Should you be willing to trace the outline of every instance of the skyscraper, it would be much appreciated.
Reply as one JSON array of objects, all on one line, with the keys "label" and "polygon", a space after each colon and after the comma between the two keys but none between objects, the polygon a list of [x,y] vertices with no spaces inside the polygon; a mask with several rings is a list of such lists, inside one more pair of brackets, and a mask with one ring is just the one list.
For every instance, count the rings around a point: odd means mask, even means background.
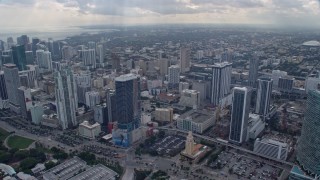
[{"label": "skyscraper", "polygon": [[60,71],[56,71],[54,74],[55,82],[55,90],[57,109],[58,116],[62,129],[65,129],[76,126],[79,123],[76,121],[77,101],[77,93],[76,84],[74,79],[72,70],[67,66],[62,66]]},{"label": "skyscraper", "polygon": [[104,54],[105,56],[104,46],[101,44],[100,43],[97,47],[97,52],[99,59],[99,63],[102,64],[104,63]]},{"label": "skyscraper", "polygon": [[244,141],[246,140],[247,131],[247,127],[249,115],[250,102],[251,96],[251,89],[249,89],[245,87],[235,87],[233,91],[232,107],[231,114],[231,121],[230,128],[229,141],[235,143],[240,144]]},{"label": "skyscraper", "polygon": [[248,82],[249,86],[253,87],[257,84],[256,83],[258,76],[259,60],[259,58],[257,54],[254,54],[252,58],[250,59],[249,68],[249,75]]},{"label": "skyscraper", "polygon": [[20,114],[20,111],[19,102],[20,104],[19,97],[17,96],[18,92],[18,88],[20,87],[20,83],[18,69],[15,64],[5,64],[3,68],[4,72],[4,77],[7,91],[9,102],[10,109],[18,114]]},{"label": "skyscraper", "polygon": [[36,53],[37,59],[37,63],[39,66],[39,68],[49,70],[47,71],[52,71],[53,67],[52,69],[52,59],[51,52],[42,50],[37,50]]},{"label": "skyscraper", "polygon": [[300,138],[298,142],[297,151],[297,159],[302,167],[307,171],[313,174],[320,175],[320,140],[319,136],[320,132],[320,90],[311,90],[308,92],[307,109],[306,107],[305,119],[304,119]]},{"label": "skyscraper", "polygon": [[34,63],[34,59],[33,52],[31,51],[27,51],[25,52],[26,56],[26,63],[29,65],[33,65]]},{"label": "skyscraper", "polygon": [[116,110],[117,124],[117,128],[114,129],[113,134],[113,140],[115,144],[123,146],[130,146],[133,140],[133,131],[140,126],[141,115],[140,98],[140,77],[137,75],[131,74],[127,74],[116,78],[115,80],[116,90]]},{"label": "skyscraper", "polygon": [[32,48],[33,56],[36,56],[37,44],[40,43],[40,39],[36,37],[35,37],[33,38],[32,39]]},{"label": "skyscraper", "polygon": [[168,74],[168,70],[169,64],[170,64],[168,59],[166,58],[163,58],[159,59],[159,65],[160,75],[163,76],[167,75]]},{"label": "skyscraper", "polygon": [[173,65],[169,67],[168,70],[168,80],[169,88],[174,88],[178,87],[180,80],[180,70],[179,66],[175,65]]},{"label": "skyscraper", "polygon": [[0,99],[5,100],[9,99],[8,98],[8,97],[5,81],[4,72],[2,71],[0,71]]},{"label": "skyscraper", "polygon": [[90,49],[88,50],[79,50],[80,54],[80,59],[81,57],[84,66],[89,66],[91,68],[96,68],[96,64],[95,49]]},{"label": "skyscraper", "polygon": [[221,99],[230,92],[231,76],[232,67],[232,63],[224,62],[222,63],[217,63],[213,65],[212,70],[212,74],[211,93],[211,103],[214,105],[218,105]]},{"label": "skyscraper", "polygon": [[19,101],[19,105],[21,109],[21,115],[26,118],[28,117],[28,112],[32,106],[31,91],[32,90],[23,86],[22,86],[18,88],[18,94],[15,95],[18,96]]},{"label": "skyscraper", "polygon": [[273,80],[269,78],[262,78],[257,80],[258,84],[257,93],[256,107],[255,112],[260,115],[262,116],[263,120],[265,120],[268,115],[270,106],[270,100],[272,92],[272,88]]},{"label": "skyscraper", "polygon": [[14,46],[12,47],[13,63],[18,67],[19,71],[26,70],[26,64],[27,64],[26,60],[25,47],[24,45],[19,45],[21,46]]},{"label": "skyscraper", "polygon": [[180,50],[180,68],[182,73],[184,73],[190,70],[191,54],[191,52],[189,48],[187,47],[181,47]]}]

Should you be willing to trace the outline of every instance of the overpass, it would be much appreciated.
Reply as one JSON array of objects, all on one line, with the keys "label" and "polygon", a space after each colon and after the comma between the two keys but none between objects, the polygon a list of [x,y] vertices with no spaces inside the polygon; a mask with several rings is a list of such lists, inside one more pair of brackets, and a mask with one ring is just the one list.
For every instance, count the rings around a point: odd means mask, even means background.
[{"label": "overpass", "polygon": [[[225,141],[219,140],[215,138],[212,138],[205,136],[197,134],[193,134],[193,136],[198,138],[213,142],[217,144],[223,145],[240,151],[253,155],[268,159],[269,160],[276,161],[274,162],[280,163],[284,165],[290,166],[291,169],[295,164],[290,162],[274,158],[260,154],[259,154],[255,152],[238,146],[233,144],[231,144]],[[183,130],[167,128],[165,127],[159,127],[157,128],[161,130],[172,131],[187,134],[188,134],[188,132]]]}]

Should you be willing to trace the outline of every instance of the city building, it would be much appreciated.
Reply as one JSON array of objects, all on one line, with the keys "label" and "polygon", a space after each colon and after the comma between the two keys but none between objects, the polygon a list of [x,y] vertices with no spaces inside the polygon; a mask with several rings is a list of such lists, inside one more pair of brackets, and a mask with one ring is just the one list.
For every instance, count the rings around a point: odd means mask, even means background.
[{"label": "city building", "polygon": [[292,92],[294,84],[295,79],[291,77],[287,77],[289,76],[285,77],[280,77],[278,83],[278,90],[280,90],[282,92],[288,93]]},{"label": "city building", "polygon": [[264,138],[264,139],[257,138],[255,141],[254,145],[254,149],[253,151],[259,154],[273,158],[286,161],[287,158],[289,150],[289,147],[287,143],[282,142],[271,139]]},{"label": "city building", "polygon": [[12,51],[13,63],[18,67],[19,71],[26,70],[27,60],[26,62],[25,46],[23,45],[17,45],[19,46],[14,46],[12,47]]},{"label": "city building", "polygon": [[308,77],[305,81],[305,90],[307,94],[308,92],[308,91],[312,90],[316,90],[320,89],[320,78],[314,77]]},{"label": "city building", "polygon": [[31,115],[32,123],[39,125],[42,119],[42,117],[44,114],[44,110],[43,106],[39,104],[40,105],[35,105],[30,107],[30,111]]},{"label": "city building", "polygon": [[211,94],[211,103],[214,105],[218,105],[221,99],[226,95],[230,93],[231,75],[232,68],[232,64],[227,62],[222,62],[224,63],[217,63],[213,65],[212,70],[212,75]]},{"label": "city building", "polygon": [[165,58],[160,58],[159,61],[159,72],[161,76],[165,76],[168,75],[168,71],[169,65],[170,64],[169,59]]},{"label": "city building", "polygon": [[182,93],[183,90],[188,89],[189,89],[189,85],[190,87],[189,83],[185,82],[180,82],[179,85],[179,93]]},{"label": "city building", "polygon": [[91,125],[88,121],[84,121],[83,123],[79,124],[79,135],[83,137],[91,139],[95,139],[101,132],[101,126],[100,124],[96,122],[96,123]]},{"label": "city building", "polygon": [[245,87],[235,87],[233,90],[232,106],[231,115],[231,120],[230,129],[229,140],[230,142],[239,144],[243,143],[246,139],[249,115],[250,104],[251,94],[251,89],[249,89]]},{"label": "city building", "polygon": [[270,105],[270,101],[272,92],[272,83],[273,83],[272,79],[268,78],[260,78],[259,80],[258,78],[258,83],[256,103],[255,112],[263,117],[263,121],[264,119],[265,121],[269,114]]},{"label": "city building", "polygon": [[78,105],[77,102],[77,91],[76,84],[75,82],[73,73],[70,67],[66,66],[62,66],[60,71],[56,71],[54,74],[55,84],[55,90],[57,109],[58,116],[62,129],[65,129],[76,126],[78,124],[76,120],[76,113]]},{"label": "city building", "polygon": [[51,52],[47,51],[45,51],[40,49],[36,51],[37,63],[39,67],[40,68],[45,70],[52,71],[53,69],[52,65],[52,61]]},{"label": "city building", "polygon": [[302,171],[299,167],[295,165],[296,166],[293,166],[290,172],[288,180],[316,180],[316,178],[308,176],[305,172]]},{"label": "city building", "polygon": [[6,85],[4,74],[4,71],[0,71],[0,102],[1,100],[0,105],[0,109],[6,108],[9,107],[4,104],[8,104],[8,95]]},{"label": "city building", "polygon": [[274,87],[278,87],[279,79],[281,77],[286,77],[288,75],[287,72],[278,70],[272,70],[272,74],[273,84]]},{"label": "city building", "polygon": [[106,103],[102,103],[104,104],[98,104],[100,105],[93,106],[94,116],[94,121],[99,123],[103,125],[107,125],[109,121],[108,116],[108,108]]},{"label": "city building", "polygon": [[187,112],[178,117],[177,122],[177,128],[186,131],[190,131],[201,134],[210,127],[214,125],[215,121],[215,115],[205,111],[195,110],[191,110]]},{"label": "city building", "polygon": [[117,126],[112,130],[113,140],[114,144],[127,147],[131,145],[134,141],[135,137],[134,136],[135,132],[140,126],[141,115],[140,98],[140,76],[133,74],[126,74],[115,78],[115,82],[116,92],[115,97]]},{"label": "city building", "polygon": [[208,147],[201,144],[199,144],[195,143],[192,133],[192,131],[189,131],[185,142],[185,148],[181,153],[181,155],[188,158],[189,159],[193,160],[194,162],[198,162],[198,160],[202,158],[210,149]]},{"label": "city building", "polygon": [[181,47],[180,50],[180,67],[181,73],[184,73],[189,71],[190,70],[191,56],[191,52],[190,48],[186,47]]},{"label": "city building", "polygon": [[198,91],[200,94],[200,100],[203,101],[207,99],[207,92],[210,92],[208,91],[207,91],[207,87],[208,87],[206,82],[199,80],[198,81],[194,81],[192,84],[192,89]]},{"label": "city building", "polygon": [[254,54],[252,58],[250,59],[249,66],[249,75],[248,82],[249,86],[254,87],[255,87],[258,77],[259,62],[259,58],[257,54]]},{"label": "city building", "polygon": [[88,107],[92,107],[101,103],[100,96],[99,92],[93,91],[88,91],[90,92],[86,92],[85,97],[86,95],[86,104]]},{"label": "city building", "polygon": [[248,134],[247,136],[247,140],[252,139],[254,140],[255,139],[262,133],[265,128],[266,123],[261,118],[258,114],[249,114],[248,127],[248,131],[247,129]]},{"label": "city building", "polygon": [[156,121],[165,122],[172,122],[173,118],[173,109],[171,108],[156,108],[155,111],[155,119]]},{"label": "city building", "polygon": [[82,172],[71,178],[68,180],[99,180],[97,179],[106,180],[115,180],[120,177],[119,176],[117,173],[105,166],[101,164],[97,164],[99,165],[96,165],[87,169],[85,170],[87,171]]},{"label": "city building", "polygon": [[6,64],[3,66],[4,76],[5,82],[7,91],[10,109],[11,110],[16,113],[20,115],[20,111],[19,102],[20,104],[19,97],[17,96],[18,92],[18,88],[20,87],[20,80],[17,66],[14,64]]},{"label": "city building", "polygon": [[62,180],[66,180],[71,178],[81,170],[84,169],[86,169],[87,165],[86,162],[77,157],[73,157],[73,158],[66,161],[50,169],[43,174],[43,179],[46,180],[58,180],[56,179]]},{"label": "city building", "polygon": [[34,59],[33,52],[31,51],[27,51],[25,52],[26,58],[26,64],[30,65],[34,65]]},{"label": "city building", "polygon": [[32,108],[32,104],[31,89],[29,88],[27,88],[23,86],[21,86],[20,88],[19,86],[16,96],[17,96],[19,100],[20,112],[23,117],[27,118],[28,116],[28,111],[29,113],[31,106]]},{"label": "city building", "polygon": [[105,54],[104,47],[102,44],[98,44],[100,45],[97,45],[97,50],[98,60],[99,64],[103,64],[104,62],[104,58]]},{"label": "city building", "polygon": [[59,119],[58,118],[57,114],[44,114],[42,117],[40,124],[44,126],[50,127],[53,128],[58,128],[60,123]]},{"label": "city building", "polygon": [[194,90],[184,89],[181,94],[181,95],[180,99],[179,104],[187,107],[192,107],[190,108],[196,109],[200,107],[200,93],[198,91]]},{"label": "city building", "polygon": [[179,66],[175,65],[173,65],[169,67],[168,70],[168,83],[170,88],[177,88],[180,81],[180,70]]},{"label": "city building", "polygon": [[88,49],[84,50],[79,50],[80,56],[81,59],[84,66],[88,66],[90,68],[96,68],[96,60],[95,49]]},{"label": "city building", "polygon": [[297,153],[297,159],[299,163],[303,168],[305,170],[313,174],[320,175],[320,163],[319,165],[320,159],[320,140],[318,137],[320,133],[320,126],[319,122],[320,116],[320,90],[312,90],[308,92],[307,106],[306,109],[305,116],[302,127],[300,139],[298,140]]}]

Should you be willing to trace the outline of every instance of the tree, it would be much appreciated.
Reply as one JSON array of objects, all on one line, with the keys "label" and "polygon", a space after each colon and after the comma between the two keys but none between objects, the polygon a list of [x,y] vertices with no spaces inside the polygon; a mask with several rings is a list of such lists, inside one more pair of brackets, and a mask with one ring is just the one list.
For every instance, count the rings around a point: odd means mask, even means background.
[{"label": "tree", "polygon": [[54,162],[50,161],[46,163],[45,164],[46,170],[50,169],[56,165]]},{"label": "tree", "polygon": [[6,152],[2,153],[0,153],[0,163],[5,163],[9,162],[9,161],[11,158],[11,154]]},{"label": "tree", "polygon": [[25,159],[20,162],[20,168],[23,170],[31,169],[32,168],[38,163],[37,159],[30,157],[29,157]]},{"label": "tree", "polygon": [[20,150],[16,152],[15,152],[13,156],[14,156],[14,158],[18,159],[16,160],[20,160],[24,159],[29,156],[29,151],[25,150]]}]

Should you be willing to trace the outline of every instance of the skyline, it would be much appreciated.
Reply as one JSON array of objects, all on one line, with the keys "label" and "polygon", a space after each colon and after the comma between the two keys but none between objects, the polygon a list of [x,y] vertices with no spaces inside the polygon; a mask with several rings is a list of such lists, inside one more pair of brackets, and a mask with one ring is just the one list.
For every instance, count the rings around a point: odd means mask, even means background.
[{"label": "skyline", "polygon": [[188,24],[192,23],[201,24],[218,24],[269,25],[273,27],[294,27],[315,28],[320,27],[320,22],[316,20],[320,19],[320,11],[319,0],[230,0],[226,1],[222,0],[136,0],[131,1],[127,0],[110,0],[106,1],[100,0],[10,0],[0,0],[0,16],[9,18],[1,18],[0,22],[4,28],[22,27],[27,28],[41,28],[45,29],[54,26],[78,26],[101,25],[124,25],[147,24]]}]

